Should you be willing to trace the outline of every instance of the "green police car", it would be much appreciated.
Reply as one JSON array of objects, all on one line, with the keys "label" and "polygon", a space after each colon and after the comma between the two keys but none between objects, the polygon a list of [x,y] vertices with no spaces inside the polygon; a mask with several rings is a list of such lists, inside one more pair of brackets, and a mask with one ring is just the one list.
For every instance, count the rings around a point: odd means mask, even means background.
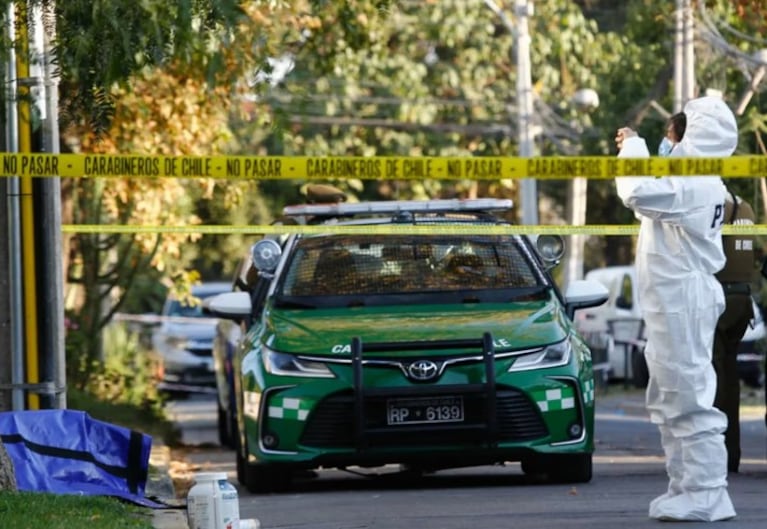
[{"label": "green police car", "polygon": [[233,355],[235,408],[233,418],[238,480],[251,492],[286,490],[295,476],[320,468],[376,467],[395,463],[417,472],[519,461],[525,473],[545,474],[558,482],[588,482],[592,474],[595,381],[590,350],[573,325],[574,310],[604,303],[608,291],[598,282],[576,281],[562,294],[549,273],[564,251],[561,237],[511,234],[501,214],[512,207],[510,200],[469,199],[292,205],[284,209],[285,223],[298,225],[295,234],[261,239],[252,249],[252,279],[243,290],[218,295],[206,304],[211,314],[240,324]]}]

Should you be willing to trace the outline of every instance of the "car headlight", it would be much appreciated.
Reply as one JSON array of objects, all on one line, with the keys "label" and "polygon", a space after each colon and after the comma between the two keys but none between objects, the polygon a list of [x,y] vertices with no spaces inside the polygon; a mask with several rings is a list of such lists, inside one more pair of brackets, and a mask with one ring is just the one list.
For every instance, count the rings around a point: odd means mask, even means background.
[{"label": "car headlight", "polygon": [[333,374],[324,363],[312,360],[308,360],[291,354],[280,353],[264,347],[263,352],[263,358],[265,370],[269,373],[274,375],[325,378],[334,378]]},{"label": "car headlight", "polygon": [[547,346],[540,350],[530,353],[519,355],[510,366],[509,371],[517,371],[553,367],[565,365],[569,362],[571,354],[571,341],[566,339],[561,342]]}]

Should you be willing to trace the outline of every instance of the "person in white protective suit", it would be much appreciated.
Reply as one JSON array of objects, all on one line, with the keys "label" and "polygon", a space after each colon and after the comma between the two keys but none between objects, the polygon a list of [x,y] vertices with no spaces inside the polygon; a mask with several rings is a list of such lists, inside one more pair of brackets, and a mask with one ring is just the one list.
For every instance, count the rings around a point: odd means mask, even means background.
[{"label": "person in white protective suit", "polygon": [[[712,360],[714,334],[717,321],[725,306],[722,287],[714,276],[725,264],[721,238],[726,190],[720,176],[616,177],[617,193],[626,206],[634,211],[641,223],[637,245],[636,258],[641,307],[646,325],[647,343],[645,353],[649,374],[646,402],[651,421],[659,426],[669,480],[668,491],[652,501],[649,508],[649,517],[664,520],[715,521],[733,518],[736,514],[727,490],[727,455],[723,435],[727,425],[726,416],[713,406],[717,382]],[[720,98],[704,97],[689,101],[684,107],[687,123],[685,135],[670,153],[670,157],[727,157],[735,151],[738,134],[735,116]],[[640,158],[649,156],[647,145],[632,129],[622,128],[616,136],[620,158]]]}]

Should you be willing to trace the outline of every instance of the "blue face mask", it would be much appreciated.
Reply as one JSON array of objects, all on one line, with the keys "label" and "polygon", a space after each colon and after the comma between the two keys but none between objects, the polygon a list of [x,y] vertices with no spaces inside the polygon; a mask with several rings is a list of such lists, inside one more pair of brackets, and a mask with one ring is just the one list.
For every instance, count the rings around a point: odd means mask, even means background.
[{"label": "blue face mask", "polygon": [[661,141],[658,148],[658,155],[664,157],[669,155],[673,149],[675,145],[673,142],[666,137],[664,137]]}]

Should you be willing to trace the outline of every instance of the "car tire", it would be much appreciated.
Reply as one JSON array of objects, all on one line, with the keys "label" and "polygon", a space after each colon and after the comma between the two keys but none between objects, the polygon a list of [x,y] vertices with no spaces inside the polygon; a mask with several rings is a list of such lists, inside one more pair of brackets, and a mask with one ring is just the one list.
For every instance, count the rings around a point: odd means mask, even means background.
[{"label": "car tire", "polygon": [[293,472],[288,468],[280,466],[261,464],[254,465],[245,464],[245,487],[250,493],[257,494],[280,492],[286,492],[291,489],[293,481]]},{"label": "car tire", "polygon": [[238,482],[249,492],[253,494],[261,494],[275,492],[285,492],[290,490],[293,480],[293,472],[289,467],[261,464],[255,465],[248,463],[247,451],[247,447],[240,449],[239,446],[236,450],[236,466]]},{"label": "car tire", "polygon": [[217,404],[217,422],[219,442],[221,446],[232,448],[232,436],[229,429],[230,423],[227,412],[222,408],[219,401]]},{"label": "car tire", "polygon": [[[246,462],[246,458],[242,455],[239,446],[235,446],[236,458],[236,473],[238,482],[244,487],[247,488],[246,482],[247,482]],[[235,440],[236,445],[240,444]]]},{"label": "car tire", "polygon": [[632,375],[633,383],[636,388],[645,388],[649,381],[649,373],[646,361],[644,355],[644,351],[634,348],[631,356],[632,366]]},{"label": "car tire", "polygon": [[557,483],[586,483],[591,481],[593,472],[592,454],[568,454],[553,456],[548,462],[548,476],[550,481]]}]

